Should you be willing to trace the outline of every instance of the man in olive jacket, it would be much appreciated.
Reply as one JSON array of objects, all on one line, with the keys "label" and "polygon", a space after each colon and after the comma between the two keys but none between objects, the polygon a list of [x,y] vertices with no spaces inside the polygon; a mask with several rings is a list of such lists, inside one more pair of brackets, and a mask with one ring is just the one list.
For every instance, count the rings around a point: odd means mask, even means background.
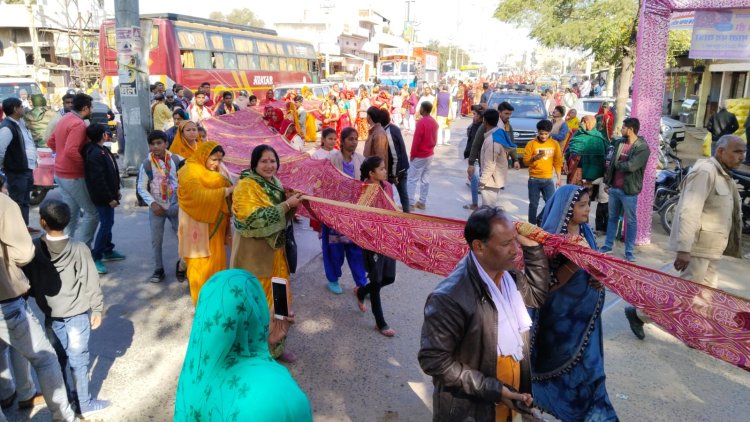
[{"label": "man in olive jacket", "polygon": [[[470,215],[465,227],[465,236],[471,251],[458,265],[452,274],[438,285],[426,301],[418,360],[424,372],[433,377],[433,420],[437,422],[468,421],[496,421],[496,412],[503,419],[518,409],[515,400],[529,406],[532,401],[530,394],[530,374],[524,357],[529,355],[528,327],[532,324],[525,307],[539,308],[545,301],[549,285],[549,265],[541,245],[524,237],[518,236],[509,216],[502,209],[483,206]],[[523,246],[526,272],[513,275],[509,271],[515,267],[517,241]]]},{"label": "man in olive jacket", "polygon": [[[624,223],[626,232],[625,247],[625,259],[631,262],[635,262],[634,247],[637,228],[636,214],[637,198],[642,189],[645,168],[649,158],[650,152],[649,146],[642,137],[638,136],[640,125],[639,120],[635,118],[626,118],[621,129],[622,138],[614,142],[611,157],[607,157],[608,166],[604,181],[609,189],[609,216],[605,244],[599,251],[606,253],[611,253],[613,247],[614,239],[617,232],[620,215],[624,215]],[[649,220],[644,224],[650,224]]]}]

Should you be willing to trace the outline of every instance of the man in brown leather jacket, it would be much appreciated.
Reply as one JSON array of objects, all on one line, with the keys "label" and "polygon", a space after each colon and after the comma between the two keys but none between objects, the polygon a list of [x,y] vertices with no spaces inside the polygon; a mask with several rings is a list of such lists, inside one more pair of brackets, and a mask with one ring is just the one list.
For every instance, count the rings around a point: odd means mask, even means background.
[{"label": "man in brown leather jacket", "polygon": [[[481,207],[470,216],[464,232],[471,251],[458,265],[454,272],[438,285],[426,301],[418,360],[424,372],[434,378],[433,420],[437,422],[460,421],[496,421],[496,412],[503,421],[511,419],[519,404],[531,406],[529,371],[524,357],[528,355],[528,330],[531,324],[526,307],[538,308],[545,301],[549,285],[549,265],[542,248],[538,243],[517,235],[514,225],[507,214],[499,208]],[[513,274],[517,242],[522,244],[526,270]],[[520,389],[520,394],[512,389]]]}]

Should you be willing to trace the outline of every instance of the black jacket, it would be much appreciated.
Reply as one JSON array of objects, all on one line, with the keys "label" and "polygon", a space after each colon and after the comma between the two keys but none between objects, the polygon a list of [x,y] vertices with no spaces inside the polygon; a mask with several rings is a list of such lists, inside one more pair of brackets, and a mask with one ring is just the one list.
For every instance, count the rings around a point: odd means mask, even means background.
[{"label": "black jacket", "polygon": [[[393,141],[395,151],[392,150],[389,143],[389,151],[388,149],[389,158],[388,162],[390,167],[392,165],[394,152],[397,157],[397,167],[395,170],[395,175],[397,176],[405,175],[409,168],[409,158],[403,137],[399,127],[390,123],[388,126],[383,129],[390,131],[391,137]],[[388,170],[389,180],[394,174],[394,169],[390,168]]]},{"label": "black jacket", "polygon": [[[495,403],[500,402],[502,382],[511,384],[511,380],[497,380],[497,311],[487,288],[482,280],[472,259],[468,255],[458,265],[454,272],[438,285],[427,299],[424,311],[424,322],[421,334],[421,346],[418,357],[422,370],[433,378],[433,420],[437,422],[467,421],[495,421]],[[549,263],[541,246],[531,248],[523,248],[526,267],[524,273],[515,274],[516,283],[527,307],[539,308],[546,299],[550,279]],[[521,361],[522,367],[521,391],[530,393],[530,374],[527,358]],[[525,358],[529,355],[528,336],[525,340]]]},{"label": "black jacket", "polygon": [[739,128],[739,125],[736,116],[732,113],[725,109],[721,109],[710,118],[706,128],[712,134],[712,142],[716,142],[722,136],[736,132]]},{"label": "black jacket", "polygon": [[2,166],[6,173],[9,172],[23,172],[29,169],[24,138],[19,125],[14,122],[10,118],[6,117],[0,124],[0,128],[7,127],[11,132],[13,138],[12,139],[6,150]]},{"label": "black jacket", "polygon": [[119,201],[121,197],[120,192],[120,179],[118,166],[114,157],[108,149],[103,146],[93,143],[89,143],[84,146],[82,153],[84,158],[85,172],[85,180],[89,194],[93,203],[98,206],[104,206],[109,204],[113,200]]},{"label": "black jacket", "polygon": [[465,149],[463,154],[465,159],[469,158],[473,143],[477,132],[480,126],[484,126],[482,122],[478,123],[473,123],[467,128],[467,141]]}]

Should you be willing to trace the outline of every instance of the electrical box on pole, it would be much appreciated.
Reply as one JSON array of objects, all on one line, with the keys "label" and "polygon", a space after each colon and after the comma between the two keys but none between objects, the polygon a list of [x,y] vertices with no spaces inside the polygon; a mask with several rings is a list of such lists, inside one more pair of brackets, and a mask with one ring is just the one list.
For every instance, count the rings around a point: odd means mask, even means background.
[{"label": "electrical box on pole", "polygon": [[123,127],[124,137],[124,172],[131,175],[136,174],[141,163],[146,157],[148,153],[147,134],[152,128],[152,122],[150,110],[149,57],[149,49],[152,25],[150,20],[140,20],[138,0],[115,0],[116,39],[118,68],[118,85],[119,105]]}]

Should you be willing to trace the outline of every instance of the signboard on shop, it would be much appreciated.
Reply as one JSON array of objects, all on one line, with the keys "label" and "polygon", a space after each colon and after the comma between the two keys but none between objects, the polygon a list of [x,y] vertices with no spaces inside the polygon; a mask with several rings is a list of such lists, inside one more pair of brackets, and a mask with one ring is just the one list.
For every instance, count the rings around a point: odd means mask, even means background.
[{"label": "signboard on shop", "polygon": [[705,11],[697,11],[695,15],[690,53],[688,58],[695,59],[715,59],[746,60],[750,59],[750,9],[731,9],[729,10]]}]

